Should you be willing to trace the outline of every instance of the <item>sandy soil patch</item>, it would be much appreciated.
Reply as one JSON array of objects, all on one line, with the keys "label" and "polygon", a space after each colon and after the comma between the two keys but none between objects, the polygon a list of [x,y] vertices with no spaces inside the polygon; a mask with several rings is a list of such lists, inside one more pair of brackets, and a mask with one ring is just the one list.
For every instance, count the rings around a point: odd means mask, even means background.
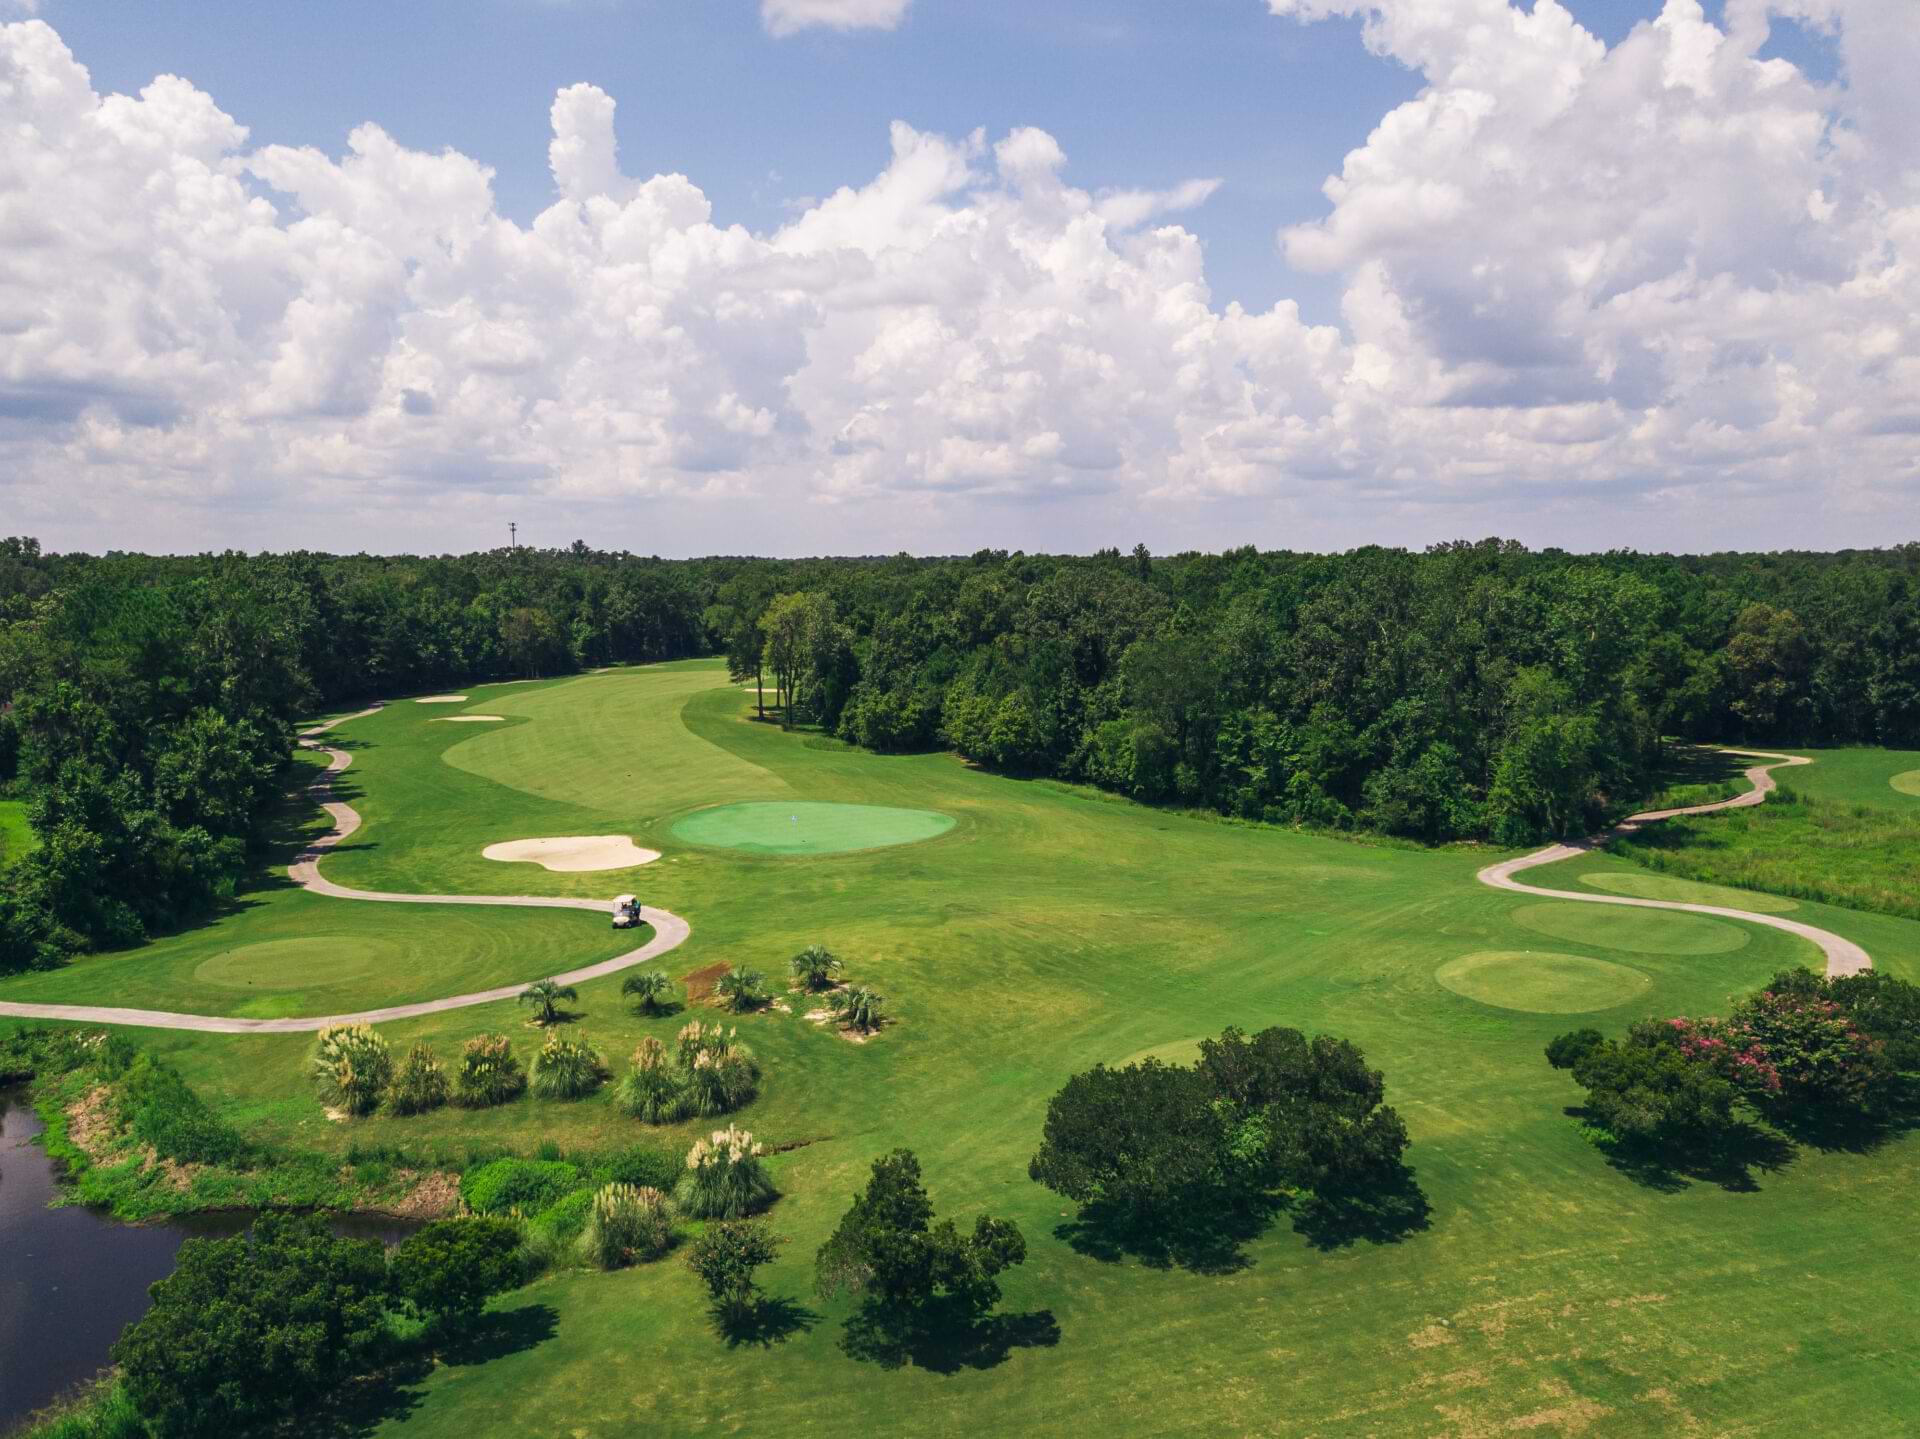
[{"label": "sandy soil patch", "polygon": [[435,718],[432,722],[469,723],[478,722],[504,722],[505,716],[479,714]]},{"label": "sandy soil patch", "polygon": [[636,846],[627,835],[553,837],[504,842],[486,846],[482,852],[486,859],[505,862],[531,862],[555,872],[578,872],[620,869],[644,865],[660,858],[660,852]]},{"label": "sandy soil patch", "polygon": [[461,1203],[458,1176],[437,1170],[422,1177],[391,1210],[401,1218],[429,1220],[449,1217],[457,1212]]},{"label": "sandy soil patch", "polygon": [[730,966],[724,962],[719,962],[682,975],[682,979],[687,987],[687,1003],[691,1005],[711,997],[719,979],[730,971]]},{"label": "sandy soil patch", "polygon": [[419,698],[414,702],[422,704],[436,704],[466,702],[469,697],[463,694],[452,694],[425,697]]}]

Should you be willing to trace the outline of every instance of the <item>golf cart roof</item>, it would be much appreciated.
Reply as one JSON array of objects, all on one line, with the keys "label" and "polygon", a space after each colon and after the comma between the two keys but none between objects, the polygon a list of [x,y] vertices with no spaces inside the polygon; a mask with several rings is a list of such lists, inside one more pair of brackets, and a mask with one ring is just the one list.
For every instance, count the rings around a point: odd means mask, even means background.
[{"label": "golf cart roof", "polygon": [[615,897],[613,901],[614,905],[624,905],[636,902],[636,896],[631,894],[623,894]]}]

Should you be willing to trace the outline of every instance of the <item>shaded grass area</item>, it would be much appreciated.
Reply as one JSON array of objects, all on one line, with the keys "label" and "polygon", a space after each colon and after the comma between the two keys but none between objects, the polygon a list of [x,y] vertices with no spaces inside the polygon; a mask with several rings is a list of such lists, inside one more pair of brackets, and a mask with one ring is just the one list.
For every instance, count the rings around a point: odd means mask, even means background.
[{"label": "shaded grass area", "polygon": [[20,861],[37,846],[37,839],[27,819],[27,803],[23,800],[0,799],[0,872]]},{"label": "shaded grass area", "polygon": [[1765,805],[1712,815],[1675,818],[1611,843],[1609,849],[1659,874],[1920,919],[1920,807],[1910,811],[1818,798],[1783,783]]},{"label": "shaded grass area", "polygon": [[[1543,902],[1474,884],[1485,850],[1419,850],[1187,819],[1071,789],[975,773],[946,755],[881,757],[820,746],[745,719],[753,704],[716,667],[693,664],[475,695],[475,708],[512,716],[507,726],[433,725],[404,705],[346,726],[368,844],[326,863],[339,882],[394,889],[502,889],[482,844],[543,834],[626,833],[665,852],[634,888],[691,920],[692,938],[665,962],[676,976],[729,964],[783,974],[788,955],[817,940],[888,996],[896,1022],[864,1046],[773,1008],[732,1019],[762,1064],[761,1098],[733,1118],[775,1149],[767,1164],[783,1196],[767,1218],[786,1242],[761,1277],[773,1304],[763,1337],[717,1339],[699,1281],[676,1261],[612,1275],[558,1271],[502,1304],[547,1311],[539,1342],[420,1376],[358,1430],[437,1439],[508,1433],[914,1433],[1314,1434],[1832,1432],[1835,1414],[1862,1432],[1896,1432],[1920,1408],[1918,1257],[1906,1242],[1920,1151],[1910,1136],[1858,1155],[1803,1147],[1743,1190],[1687,1175],[1660,1187],[1611,1166],[1564,1116],[1578,1089],[1541,1060],[1548,1038],[1588,1022],[1612,1030],[1650,1013],[1712,1013],[1780,968],[1818,961],[1812,945],[1755,926],[1655,913],[1617,928],[1589,919],[1550,941],[1516,915]],[[1026,1178],[1048,1098],[1073,1071],[1150,1051],[1181,1054],[1228,1024],[1338,1033],[1362,1045],[1412,1132],[1407,1192],[1231,1217],[1226,1234],[1121,1235]],[[1029,1261],[1006,1275],[1000,1328],[943,1335],[883,1371],[848,1358],[850,1302],[811,1297],[811,1260],[881,1152],[915,1148],[941,1214],[1011,1216],[1028,1237]],[[305,1085],[301,1037],[144,1034],[246,1136],[335,1156],[388,1144],[416,1152],[612,1150],[647,1138],[680,1150],[713,1121],[649,1130],[619,1114],[609,1095],[329,1125]],[[673,820],[702,804],[791,798],[940,810],[957,822],[938,842],[806,859],[688,850],[670,840]],[[1644,992],[1606,1010],[1537,1015],[1449,993],[1434,972],[1465,955],[1545,948],[1644,972]],[[708,1010],[649,1019],[621,1004],[618,976],[582,986],[575,1025],[614,1061]],[[1802,917],[1856,938],[1893,972],[1920,978],[1920,923],[1808,904]],[[521,1023],[511,1004],[384,1026],[396,1050],[425,1039],[447,1058],[468,1035]],[[1529,874],[1544,886],[1641,869],[1600,854]],[[594,879],[515,869],[514,889],[598,894]],[[1529,975],[1529,1004],[1560,992]]]}]

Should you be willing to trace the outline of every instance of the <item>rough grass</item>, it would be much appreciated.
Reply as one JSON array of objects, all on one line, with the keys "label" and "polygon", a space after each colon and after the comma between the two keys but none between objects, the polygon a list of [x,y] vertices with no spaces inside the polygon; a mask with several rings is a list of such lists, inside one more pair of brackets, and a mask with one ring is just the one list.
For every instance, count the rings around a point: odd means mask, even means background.
[{"label": "rough grass", "polygon": [[[1550,948],[1644,971],[1647,992],[1597,1021],[1609,1030],[1645,1013],[1713,1012],[1784,965],[1816,961],[1811,945],[1756,927],[1741,947],[1691,955],[1686,917],[1653,915],[1636,945],[1674,921],[1666,951],[1612,948],[1602,927],[1548,944],[1512,916],[1536,901],[1474,884],[1488,852],[1379,846],[1189,819],[1057,787],[981,775],[940,754],[883,758],[819,747],[746,718],[752,703],[715,665],[679,665],[485,693],[502,726],[430,725],[431,707],[400,706],[345,727],[368,825],[327,870],[346,884],[497,892],[501,870],[478,857],[485,842],[540,833],[630,833],[666,855],[645,874],[642,898],[688,916],[694,935],[669,961],[676,975],[724,964],[776,972],[806,943],[824,942],[892,1001],[885,1041],[859,1047],[773,1007],[736,1020],[764,1072],[760,1097],[737,1118],[771,1149],[780,1257],[759,1276],[785,1319],[772,1339],[731,1348],[715,1337],[697,1278],[676,1262],[610,1276],[569,1269],[499,1303],[500,1332],[530,1334],[482,1363],[441,1367],[394,1397],[383,1430],[413,1439],[517,1433],[846,1433],[850,1425],[911,1434],[1367,1434],[1740,1434],[1897,1433],[1919,1412],[1920,1256],[1908,1241],[1920,1148],[1912,1137],[1860,1154],[1810,1149],[1739,1191],[1700,1181],[1657,1190],[1608,1165],[1563,1112],[1579,1093],[1540,1053],[1570,1020],[1483,1005],[1442,988],[1434,971],[1469,953]],[[1408,1157],[1432,1208],[1430,1229],[1381,1245],[1286,1214],[1211,1273],[1121,1255],[1025,1173],[1050,1093],[1074,1070],[1155,1050],[1189,1057],[1194,1037],[1277,1023],[1352,1037],[1381,1070],[1414,1138]],[[855,1364],[838,1347],[848,1303],[811,1297],[810,1261],[881,1152],[915,1148],[941,1214],[1012,1216],[1029,1239],[1029,1262],[1005,1277],[1004,1324],[953,1336],[900,1371]],[[343,1154],[356,1142],[535,1156],[545,1142],[604,1152],[648,1137],[680,1153],[711,1120],[648,1131],[600,1095],[328,1125],[305,1087],[303,1037],[147,1035],[247,1137]],[[790,798],[940,810],[958,822],[938,843],[779,862],[673,844],[672,821],[702,804]],[[648,1033],[670,1044],[687,1017],[630,1014],[614,977],[581,987],[579,1010],[606,1054],[624,1057]],[[1920,923],[1807,904],[1798,917],[1855,937],[1893,972],[1920,978]],[[397,1053],[423,1038],[450,1057],[467,1035],[520,1024],[511,1003],[385,1027]],[[513,884],[534,893],[599,893],[591,878],[527,870]],[[1528,877],[1559,887],[1586,873],[1644,873],[1594,855]],[[538,915],[580,962],[595,931]]]},{"label": "rough grass", "polygon": [[1662,875],[1920,919],[1920,807],[1906,810],[1814,797],[1797,787],[1801,771],[1794,771],[1795,787],[1782,784],[1765,805],[1718,814],[1678,818],[1615,841],[1610,849]]}]

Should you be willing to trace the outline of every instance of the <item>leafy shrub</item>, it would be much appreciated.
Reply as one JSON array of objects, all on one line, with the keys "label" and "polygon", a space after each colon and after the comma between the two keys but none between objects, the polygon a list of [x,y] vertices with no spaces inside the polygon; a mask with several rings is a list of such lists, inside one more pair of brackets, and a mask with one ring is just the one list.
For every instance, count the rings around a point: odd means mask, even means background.
[{"label": "leafy shrub", "polygon": [[515,1211],[531,1215],[547,1208],[582,1183],[580,1171],[567,1162],[504,1158],[467,1172],[461,1179],[461,1195],[468,1207],[479,1214],[500,1215]]},{"label": "leafy shrub", "polygon": [[378,1107],[393,1078],[393,1062],[388,1044],[370,1025],[362,1024],[328,1026],[319,1032],[311,1068],[324,1104],[353,1115],[368,1115]]},{"label": "leafy shrub", "polygon": [[1598,1030],[1587,1028],[1558,1036],[1546,1046],[1546,1057],[1552,1068],[1564,1070],[1571,1069],[1588,1054],[1604,1045],[1605,1039]]},{"label": "leafy shrub", "polygon": [[710,1222],[693,1244],[687,1262],[706,1287],[718,1319],[725,1325],[739,1323],[753,1307],[759,1293],[754,1270],[776,1258],[775,1239],[763,1221],[744,1220]]},{"label": "leafy shrub", "polygon": [[671,1220],[664,1195],[656,1189],[613,1183],[602,1188],[594,1196],[581,1245],[592,1262],[607,1270],[656,1257],[665,1251],[671,1239]]},{"label": "leafy shrub", "polygon": [[421,1113],[446,1105],[452,1089],[445,1070],[430,1046],[423,1043],[412,1047],[404,1057],[396,1072],[388,1093],[388,1105],[392,1113],[403,1116]]},{"label": "leafy shrub", "polygon": [[531,1062],[529,1086],[535,1096],[546,1099],[573,1099],[582,1097],[596,1089],[605,1077],[605,1067],[601,1057],[584,1038],[576,1039],[556,1031],[551,1033]]},{"label": "leafy shrub", "polygon": [[184,1163],[244,1165],[251,1161],[252,1149],[236,1131],[217,1118],[200,1097],[169,1064],[142,1053],[128,1069],[118,1088],[120,1113],[136,1139],[152,1147],[159,1156]]},{"label": "leafy shrub", "polygon": [[455,1085],[457,1102],[466,1107],[485,1107],[503,1103],[517,1096],[525,1086],[525,1076],[513,1053],[510,1039],[501,1033],[482,1034],[468,1041],[464,1047]]},{"label": "leafy shrub", "polygon": [[569,1193],[536,1215],[529,1223],[529,1230],[558,1243],[570,1242],[577,1239],[586,1227],[595,1196],[595,1190],[584,1188]]},{"label": "leafy shrub", "polygon": [[502,1219],[481,1217],[444,1220],[428,1224],[406,1239],[389,1260],[389,1290],[426,1320],[443,1323],[470,1320],[479,1313],[488,1297],[515,1286],[521,1276],[519,1226]]},{"label": "leafy shrub", "polygon": [[732,1125],[694,1143],[685,1160],[685,1173],[674,1193],[684,1213],[699,1218],[739,1219],[765,1206],[778,1195],[760,1160],[763,1150],[750,1133]]},{"label": "leafy shrub", "polygon": [[637,1187],[651,1187],[666,1191],[672,1188],[682,1168],[680,1159],[673,1153],[646,1145],[637,1145],[616,1153],[597,1173],[603,1174],[605,1182],[618,1182]]}]

